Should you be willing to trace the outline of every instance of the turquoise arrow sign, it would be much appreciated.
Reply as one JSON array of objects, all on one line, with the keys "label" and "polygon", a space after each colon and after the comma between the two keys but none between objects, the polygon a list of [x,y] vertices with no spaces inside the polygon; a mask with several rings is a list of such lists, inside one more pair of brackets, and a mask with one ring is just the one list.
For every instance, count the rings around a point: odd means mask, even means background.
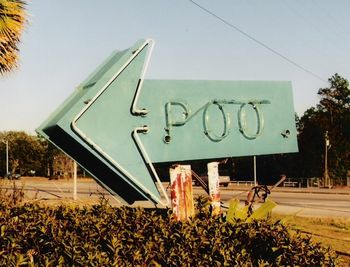
[{"label": "turquoise arrow sign", "polygon": [[293,104],[292,88],[290,82],[246,81],[193,81],[171,80],[143,80],[153,43],[149,40],[139,42],[128,50],[115,53],[86,80],[76,90],[37,130],[42,135],[55,144],[85,168],[116,197],[129,203],[139,200],[147,199],[157,203],[167,204],[168,200],[163,188],[164,202],[162,199],[154,181],[160,181],[152,163],[266,154],[297,152],[297,146]]}]

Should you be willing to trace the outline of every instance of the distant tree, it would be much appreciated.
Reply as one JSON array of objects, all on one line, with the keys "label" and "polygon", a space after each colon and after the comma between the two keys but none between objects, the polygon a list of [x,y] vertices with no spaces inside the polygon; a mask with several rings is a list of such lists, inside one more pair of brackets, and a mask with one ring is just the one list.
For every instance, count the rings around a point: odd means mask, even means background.
[{"label": "distant tree", "polygon": [[348,80],[335,73],[329,80],[331,86],[328,88],[321,88],[318,93],[321,97],[320,103],[318,108],[325,118],[324,124],[326,125],[331,145],[329,159],[331,173],[333,178],[344,179],[347,175],[347,173],[350,168],[350,133],[349,129],[350,115],[350,92]]},{"label": "distant tree", "polygon": [[318,94],[320,97],[320,103],[315,107],[308,109],[301,118],[299,122],[299,145],[303,166],[301,166],[305,175],[310,176],[323,176],[323,171],[324,154],[325,144],[324,137],[327,130],[330,141],[329,158],[329,169],[331,177],[341,183],[345,180],[347,173],[350,168],[350,95],[349,82],[344,78],[336,74],[329,79],[330,87],[319,89]]},{"label": "distant tree", "polygon": [[324,151],[324,140],[325,126],[321,123],[322,117],[319,112],[316,108],[312,107],[305,111],[304,115],[300,118],[298,128],[299,135],[298,136],[299,153],[298,157],[298,161],[300,164],[298,170],[300,177],[321,177],[323,173],[323,164],[322,166]]},{"label": "distant tree", "polygon": [[54,146],[54,145],[47,141],[43,138],[40,138],[41,145],[43,146],[44,150],[44,154],[42,163],[42,167],[40,173],[43,176],[51,177],[54,173],[54,161],[56,156],[61,154],[63,153]]},{"label": "distant tree", "polygon": [[335,75],[328,79],[330,83],[330,87],[324,88],[319,89],[318,94],[321,98],[318,108],[320,111],[327,112],[329,115],[330,122],[333,123],[333,119],[337,116],[339,120],[339,114],[349,111],[350,105],[350,93],[349,84],[348,80],[347,80],[336,73]]},{"label": "distant tree", "polygon": [[25,9],[25,2],[20,0],[0,0],[0,75],[10,71],[17,66],[18,58],[18,53],[19,49],[18,46],[20,39],[26,20],[27,15]]},{"label": "distant tree", "polygon": [[[28,134],[22,131],[6,131],[4,132],[0,132],[0,176],[6,175],[6,145],[4,141],[8,141],[9,151],[9,171],[13,173],[17,173],[24,175],[32,174],[34,170],[37,176],[45,176],[49,177],[54,175],[55,167],[55,162],[57,158],[68,157],[53,145],[44,139],[37,136]],[[68,171],[71,173],[72,163]]]},{"label": "distant tree", "polygon": [[[39,140],[36,136],[29,135],[23,132],[8,131],[10,132],[0,132],[0,140],[7,140],[9,145],[9,171],[23,175],[27,174],[32,171],[40,172],[42,167],[42,163],[45,153],[44,147],[41,144]],[[3,174],[5,173],[5,146],[4,144],[0,146],[0,154],[1,152],[0,160],[1,164],[0,168]]]}]

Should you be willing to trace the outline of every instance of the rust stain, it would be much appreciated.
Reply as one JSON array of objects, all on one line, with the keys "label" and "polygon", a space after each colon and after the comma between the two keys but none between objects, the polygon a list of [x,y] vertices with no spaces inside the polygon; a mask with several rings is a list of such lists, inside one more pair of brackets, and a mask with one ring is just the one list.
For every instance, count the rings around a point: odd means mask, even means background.
[{"label": "rust stain", "polygon": [[189,167],[183,166],[183,167],[179,165],[169,171],[171,171],[171,193],[172,207],[174,215],[177,220],[186,220],[195,214],[194,213],[193,193],[192,184],[192,179],[191,172]]}]

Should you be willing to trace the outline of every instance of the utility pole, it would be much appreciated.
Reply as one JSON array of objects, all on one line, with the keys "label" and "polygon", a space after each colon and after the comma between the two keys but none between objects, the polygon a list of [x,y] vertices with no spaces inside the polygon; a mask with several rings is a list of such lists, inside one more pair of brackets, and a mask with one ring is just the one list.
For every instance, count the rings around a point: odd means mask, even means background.
[{"label": "utility pole", "polygon": [[331,187],[330,178],[328,172],[328,150],[330,146],[329,138],[328,133],[328,131],[326,131],[325,134],[325,152],[324,169],[324,187]]}]

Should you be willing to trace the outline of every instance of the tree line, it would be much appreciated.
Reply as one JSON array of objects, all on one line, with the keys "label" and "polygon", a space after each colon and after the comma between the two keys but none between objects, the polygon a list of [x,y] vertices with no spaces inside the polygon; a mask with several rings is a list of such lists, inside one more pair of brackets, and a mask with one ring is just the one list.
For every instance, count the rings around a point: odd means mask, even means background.
[{"label": "tree line", "polygon": [[[325,152],[327,148],[329,176],[334,184],[345,184],[350,168],[350,92],[348,80],[335,73],[329,80],[329,87],[319,89],[318,93],[320,100],[317,105],[306,110],[300,118],[296,115],[296,124],[298,132],[298,139],[299,153],[257,156],[258,182],[265,183],[274,182],[282,173],[290,177],[323,177],[325,168]],[[52,174],[52,168],[55,156],[62,153],[51,144],[42,138],[22,132],[9,131],[0,133],[0,175],[4,175],[6,171],[6,145],[4,140],[8,140],[9,148],[9,171],[26,175],[35,171],[36,175],[47,176]],[[224,167],[229,170],[234,178],[240,178],[253,177],[252,157],[230,158]],[[193,165],[206,165],[197,162]],[[169,165],[157,165],[161,168]],[[167,174],[167,168],[161,172]]]},{"label": "tree line", "polygon": [[[6,165],[8,160],[8,171],[12,173],[17,173],[23,175],[33,175],[48,176],[52,171],[53,162],[55,156],[61,153],[60,151],[47,141],[42,138],[32,135],[22,131],[5,131],[0,133],[0,176],[5,176],[6,172]],[[8,149],[8,152],[6,156],[6,149]]]}]

